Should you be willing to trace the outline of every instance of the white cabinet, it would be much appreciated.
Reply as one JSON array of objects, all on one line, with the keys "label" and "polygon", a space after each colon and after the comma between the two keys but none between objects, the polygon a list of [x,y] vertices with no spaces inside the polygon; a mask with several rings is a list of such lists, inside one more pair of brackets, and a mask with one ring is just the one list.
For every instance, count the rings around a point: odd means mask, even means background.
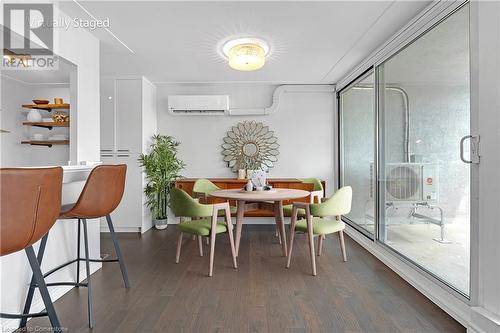
[{"label": "white cabinet", "polygon": [[[145,199],[143,194],[144,180],[143,174],[138,161],[138,157],[144,150],[150,137],[156,133],[156,87],[143,77],[132,78],[106,77],[101,79],[101,161],[106,164],[127,164],[127,171],[124,195],[120,204],[111,215],[116,231],[121,232],[144,232],[150,228],[152,224],[148,208],[144,206]],[[101,230],[107,231],[107,226],[104,219],[101,223]]]},{"label": "white cabinet", "polygon": [[100,121],[101,119],[100,125],[101,151],[102,153],[114,151],[115,132],[114,113],[114,101],[115,97],[114,90],[114,80],[109,78],[101,79],[100,106]]},{"label": "white cabinet", "polygon": [[140,153],[142,150],[142,125],[143,119],[142,98],[142,80],[119,79],[115,81],[115,89],[116,93],[115,102],[116,136],[115,147],[118,152],[123,152]]},{"label": "white cabinet", "polygon": [[119,206],[112,215],[112,217],[115,227],[119,227],[121,231],[133,230],[138,228],[142,228],[143,203],[142,198],[143,183],[142,180],[142,171],[137,161],[139,154],[124,154],[120,153],[116,155],[115,163],[122,164],[127,164],[127,169],[124,196]]}]

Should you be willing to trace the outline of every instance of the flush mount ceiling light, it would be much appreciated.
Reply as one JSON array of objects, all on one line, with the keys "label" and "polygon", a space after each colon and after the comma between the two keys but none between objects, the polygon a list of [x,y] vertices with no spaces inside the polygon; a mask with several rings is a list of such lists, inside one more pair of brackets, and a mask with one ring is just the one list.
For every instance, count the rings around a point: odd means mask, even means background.
[{"label": "flush mount ceiling light", "polygon": [[255,38],[239,38],[226,42],[223,47],[223,53],[227,59],[230,67],[236,70],[243,71],[251,71],[261,69],[265,64],[266,57],[269,52],[269,45],[263,40]]}]

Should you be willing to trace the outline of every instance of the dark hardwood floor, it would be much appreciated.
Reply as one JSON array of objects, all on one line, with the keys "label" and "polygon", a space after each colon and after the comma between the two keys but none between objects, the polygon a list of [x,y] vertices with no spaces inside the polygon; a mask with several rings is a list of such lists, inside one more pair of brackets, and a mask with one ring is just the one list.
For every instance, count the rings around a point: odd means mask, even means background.
[{"label": "dark hardwood floor", "polygon": [[[318,277],[311,276],[306,237],[296,236],[291,268],[285,269],[285,258],[280,256],[280,249],[270,226],[244,226],[237,271],[232,268],[227,236],[221,234],[217,237],[214,274],[212,278],[207,277],[208,261],[208,248],[205,244],[205,257],[199,257],[197,242],[185,239],[180,264],[174,264],[176,235],[175,227],[170,225],[166,231],[151,230],[143,235],[120,234],[120,243],[129,271],[132,287],[128,290],[124,288],[118,264],[108,263],[93,276],[95,321],[93,332],[337,332],[466,332],[463,327],[352,240],[346,236],[348,263],[342,263],[337,235],[330,235],[325,242],[322,256],[317,259]],[[72,290],[55,303],[60,321],[71,332],[88,332],[87,322],[86,287]],[[111,241],[107,235],[102,237],[102,253],[113,253]],[[30,320],[29,326],[47,326],[48,321],[44,318]]]}]

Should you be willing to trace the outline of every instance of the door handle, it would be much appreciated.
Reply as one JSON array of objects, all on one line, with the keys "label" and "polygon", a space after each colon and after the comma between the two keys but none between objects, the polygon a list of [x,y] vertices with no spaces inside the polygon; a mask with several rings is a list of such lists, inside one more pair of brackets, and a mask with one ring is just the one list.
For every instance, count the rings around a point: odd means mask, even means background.
[{"label": "door handle", "polygon": [[125,154],[118,154],[117,157],[128,157],[131,155]]},{"label": "door handle", "polygon": [[[460,141],[460,158],[464,163],[471,164],[479,164],[480,160],[479,149],[479,145],[480,139],[479,135],[467,135],[463,137],[462,137]],[[466,140],[469,140],[467,139],[471,139],[470,160],[465,159],[464,148],[464,144]]]}]

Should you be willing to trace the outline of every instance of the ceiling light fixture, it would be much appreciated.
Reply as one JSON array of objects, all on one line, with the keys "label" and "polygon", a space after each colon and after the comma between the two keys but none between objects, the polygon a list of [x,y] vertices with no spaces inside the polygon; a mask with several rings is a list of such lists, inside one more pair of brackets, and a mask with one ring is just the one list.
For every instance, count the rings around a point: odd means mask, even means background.
[{"label": "ceiling light fixture", "polygon": [[252,71],[260,69],[265,65],[266,57],[269,52],[269,45],[263,40],[255,38],[239,38],[226,42],[223,47],[223,53],[226,57],[231,68],[241,71]]}]

